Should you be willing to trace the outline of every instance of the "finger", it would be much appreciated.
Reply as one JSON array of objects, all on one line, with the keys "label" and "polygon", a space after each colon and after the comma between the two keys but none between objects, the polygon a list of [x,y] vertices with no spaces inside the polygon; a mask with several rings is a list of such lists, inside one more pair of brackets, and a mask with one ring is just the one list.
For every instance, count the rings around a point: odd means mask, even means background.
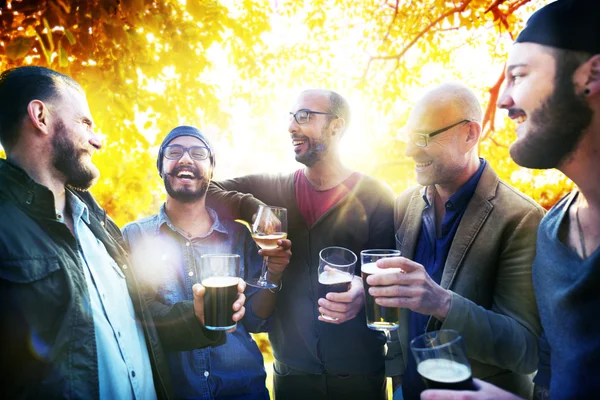
[{"label": "finger", "polygon": [[228,330],[226,330],[226,333],[232,333],[236,331],[237,327],[237,324],[236,326]]},{"label": "finger", "polygon": [[[346,312],[339,312],[322,307],[319,307],[319,311],[321,319],[319,320],[324,320],[324,322],[330,322],[335,324],[339,324],[349,320],[355,317],[357,313],[350,310]],[[333,321],[328,320],[327,318],[323,318],[323,315],[327,316],[334,319]]]},{"label": "finger", "polygon": [[243,318],[245,314],[245,308],[243,305],[238,311],[234,313],[232,318],[233,320],[233,321],[237,322]]},{"label": "finger", "polygon": [[369,294],[372,296],[377,298],[382,297],[412,297],[416,296],[420,293],[424,293],[422,289],[410,286],[400,285],[394,285],[390,286],[373,286],[369,288]]},{"label": "finger", "polygon": [[401,257],[392,257],[384,258],[377,260],[377,266],[380,268],[399,268],[408,273],[420,268],[424,267],[420,264],[415,262],[407,258],[399,256]]},{"label": "finger", "polygon": [[282,239],[277,242],[279,247],[282,249],[287,251],[287,250],[291,249],[292,244],[291,240],[287,239]]},{"label": "finger", "polygon": [[[333,319],[325,318],[321,315],[319,315],[318,318],[318,320],[324,322],[337,325],[346,321],[340,321],[340,319]],[[333,318],[333,316],[326,314],[324,315],[328,315],[326,316]]]},{"label": "finger", "polygon": [[233,306],[233,310],[236,311],[240,310],[243,306],[244,305],[246,300],[246,296],[242,293],[239,293],[238,295],[238,299],[234,302]]},{"label": "finger", "polygon": [[400,308],[413,309],[418,302],[413,298],[389,297],[380,297],[375,299],[375,303],[383,307],[394,308]]},{"label": "finger", "polygon": [[200,284],[196,283],[198,284],[194,284],[192,288],[193,290],[193,294],[195,299],[202,299],[203,296],[205,292],[205,288]]},{"label": "finger", "polygon": [[467,394],[466,396],[464,391],[440,390],[427,390],[421,393],[421,400],[467,400],[471,398]]},{"label": "finger", "polygon": [[350,304],[348,303],[343,303],[333,302],[326,299],[320,298],[318,301],[318,305],[322,308],[332,311],[344,313],[351,309]]},{"label": "finger", "polygon": [[366,282],[371,286],[386,286],[400,284],[407,284],[407,281],[411,278],[406,276],[410,274],[399,272],[394,272],[392,273],[385,273],[373,274],[368,276]]},{"label": "finger", "polygon": [[242,279],[240,279],[238,285],[238,293],[243,293],[245,291],[246,287],[246,282]]}]

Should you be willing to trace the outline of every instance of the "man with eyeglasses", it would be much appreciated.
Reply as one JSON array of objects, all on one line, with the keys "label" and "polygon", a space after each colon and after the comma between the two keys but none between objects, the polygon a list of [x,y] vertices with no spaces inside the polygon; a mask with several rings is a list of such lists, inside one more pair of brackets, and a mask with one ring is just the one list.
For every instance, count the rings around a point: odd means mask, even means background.
[{"label": "man with eyeglasses", "polygon": [[458,330],[464,338],[473,376],[492,382],[524,397],[531,396],[532,382],[529,376],[537,367],[537,337],[540,327],[531,278],[531,266],[535,253],[536,230],[543,215],[543,209],[532,200],[500,180],[487,161],[478,157],[482,112],[479,102],[471,90],[461,84],[447,83],[430,90],[418,101],[412,110],[405,128],[408,139],[406,155],[414,159],[418,186],[404,192],[395,203],[396,247],[402,251],[402,257],[378,261],[380,268],[401,268],[403,273],[382,274],[370,276],[371,293],[379,305],[401,308],[400,327],[395,335],[395,341],[389,344],[387,372],[392,377],[397,392],[395,398],[418,399],[424,386],[408,344],[411,340],[424,332],[441,329]]},{"label": "man with eyeglasses", "polygon": [[[157,214],[126,225],[123,229],[124,237],[130,248],[134,268],[139,276],[156,323],[161,324],[168,315],[186,313],[194,296],[193,286],[197,281],[201,254],[236,254],[240,256],[241,277],[245,280],[260,277],[262,260],[248,231],[244,226],[205,206],[206,191],[212,177],[215,164],[214,149],[204,134],[192,126],[178,126],[165,137],[160,147],[157,163],[159,173],[163,179],[167,195],[166,201]],[[269,393],[265,386],[266,373],[261,352],[248,332],[258,332],[268,321],[274,309],[276,294],[266,290],[261,291],[248,287],[245,292],[247,297],[245,318],[238,322],[236,331],[227,333],[225,345],[186,352],[183,347],[167,353],[176,398],[258,400],[269,400]],[[262,250],[261,254],[269,257],[269,269],[280,274],[289,262],[291,241],[281,240],[277,249]]]},{"label": "man with eyeglasses", "polygon": [[[337,93],[329,90],[308,90],[301,93],[290,114],[289,133],[296,160],[305,166],[293,173],[276,175],[250,175],[217,183],[209,189],[215,202],[227,202],[246,219],[250,219],[260,201],[270,205],[284,207],[288,210],[288,236],[294,243],[294,251],[289,265],[281,276],[269,270],[269,280],[281,283],[272,323],[268,330],[274,354],[274,387],[276,399],[386,399],[384,364],[384,334],[367,329],[364,311],[364,294],[359,265],[349,291],[342,293],[329,293],[325,299],[318,296],[319,251],[328,246],[343,246],[358,254],[364,249],[393,247],[393,197],[391,191],[374,179],[345,167],[340,158],[340,142],[350,122],[350,110],[347,101]],[[240,193],[223,192],[223,189]]]}]

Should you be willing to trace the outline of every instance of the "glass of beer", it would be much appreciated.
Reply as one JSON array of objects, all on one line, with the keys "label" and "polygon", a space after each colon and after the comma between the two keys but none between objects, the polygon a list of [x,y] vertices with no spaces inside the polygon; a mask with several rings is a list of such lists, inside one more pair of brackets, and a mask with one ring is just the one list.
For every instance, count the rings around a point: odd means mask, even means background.
[{"label": "glass of beer", "polygon": [[[319,254],[319,258],[318,281],[319,281],[318,294],[319,298],[325,298],[328,293],[332,292],[339,293],[349,291],[351,283],[354,276],[355,268],[357,257],[353,252],[345,248],[332,246],[322,249]],[[321,314],[324,319],[331,320],[337,320],[337,318],[328,316]]]},{"label": "glass of beer", "polygon": [[199,272],[200,282],[206,289],[203,300],[204,308],[205,328],[212,330],[228,330],[233,328],[237,325],[233,320],[233,305],[238,297],[238,284],[240,281],[240,256],[236,254],[206,254],[201,256],[201,267]]},{"label": "glass of beer", "polygon": [[365,296],[365,306],[367,325],[370,329],[382,331],[389,335],[389,331],[399,328],[399,319],[400,309],[396,307],[386,307],[378,305],[375,301],[375,297],[369,294],[369,290],[370,286],[367,282],[367,277],[374,274],[385,274],[402,272],[401,268],[391,268],[385,269],[377,267],[376,262],[380,259],[390,257],[398,257],[402,254],[399,250],[385,249],[375,249],[371,250],[365,250],[361,251],[361,273],[364,286]]},{"label": "glass of beer", "polygon": [[[287,239],[287,209],[279,207],[260,205],[258,211],[256,218],[252,226],[252,237],[257,245],[262,249],[274,249],[278,247],[277,240]],[[263,257],[263,261],[261,275],[258,279],[247,280],[246,282],[248,285],[262,289],[273,289],[278,287],[278,285],[268,281],[266,276],[267,274],[267,265],[268,257]]]},{"label": "glass of beer", "polygon": [[426,333],[417,337],[411,341],[410,347],[415,359],[418,373],[420,374],[428,389],[473,390],[477,390],[472,379],[470,365],[464,347],[462,337],[458,331],[452,330],[441,330]]}]

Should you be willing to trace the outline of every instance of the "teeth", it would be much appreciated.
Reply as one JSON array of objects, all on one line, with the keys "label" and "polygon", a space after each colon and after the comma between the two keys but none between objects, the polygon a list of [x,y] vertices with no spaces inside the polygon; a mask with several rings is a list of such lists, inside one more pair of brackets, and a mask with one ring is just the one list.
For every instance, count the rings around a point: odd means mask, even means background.
[{"label": "teeth", "polygon": [[520,115],[520,116],[514,119],[514,121],[518,124],[520,124],[526,121],[527,117],[524,115]]},{"label": "teeth", "polygon": [[193,178],[194,176],[194,174],[190,172],[186,171],[182,171],[176,176],[180,177],[184,177]]},{"label": "teeth", "polygon": [[296,146],[306,143],[304,141],[294,140],[293,139],[292,143],[295,147]]},{"label": "teeth", "polygon": [[419,168],[423,168],[428,166],[432,164],[432,161],[428,161],[430,162],[420,163],[416,163],[416,166]]}]

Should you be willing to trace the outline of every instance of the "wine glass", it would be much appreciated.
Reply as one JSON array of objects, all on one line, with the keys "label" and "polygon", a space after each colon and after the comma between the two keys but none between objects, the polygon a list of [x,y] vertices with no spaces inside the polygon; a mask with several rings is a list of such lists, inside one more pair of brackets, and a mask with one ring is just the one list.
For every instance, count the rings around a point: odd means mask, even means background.
[{"label": "wine glass", "polygon": [[[278,247],[277,241],[282,240],[287,238],[287,211],[285,208],[260,205],[258,211],[256,218],[252,226],[252,238],[261,249],[274,249]],[[262,289],[273,289],[279,286],[271,282],[267,281],[266,277],[267,273],[267,264],[268,258],[266,255],[263,259],[261,274],[259,278],[246,281],[248,285]]]}]

